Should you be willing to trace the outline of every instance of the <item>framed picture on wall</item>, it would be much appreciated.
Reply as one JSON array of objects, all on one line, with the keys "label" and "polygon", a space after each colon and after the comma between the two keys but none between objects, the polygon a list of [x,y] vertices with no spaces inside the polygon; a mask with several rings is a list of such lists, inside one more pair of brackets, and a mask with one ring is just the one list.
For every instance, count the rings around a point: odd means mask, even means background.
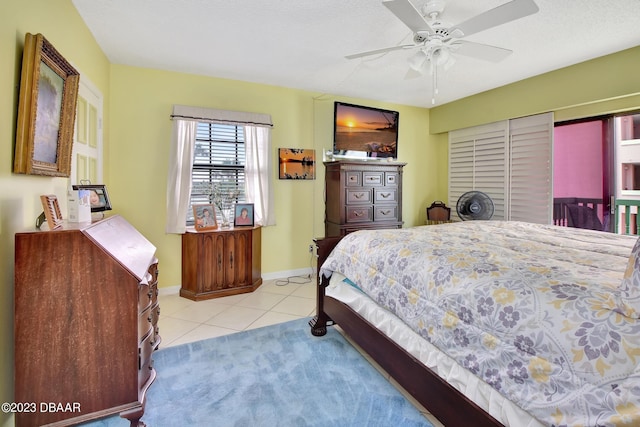
[{"label": "framed picture on wall", "polygon": [[311,149],[279,148],[279,179],[286,179],[311,180],[315,179],[315,150]]},{"label": "framed picture on wall", "polygon": [[247,203],[239,204],[241,203],[235,205],[234,218],[234,226],[254,226],[254,204]]},{"label": "framed picture on wall", "polygon": [[40,33],[35,35],[27,33],[23,53],[16,134],[16,142],[13,172],[36,175],[69,177],[71,170],[71,160],[76,106],[80,75]]}]

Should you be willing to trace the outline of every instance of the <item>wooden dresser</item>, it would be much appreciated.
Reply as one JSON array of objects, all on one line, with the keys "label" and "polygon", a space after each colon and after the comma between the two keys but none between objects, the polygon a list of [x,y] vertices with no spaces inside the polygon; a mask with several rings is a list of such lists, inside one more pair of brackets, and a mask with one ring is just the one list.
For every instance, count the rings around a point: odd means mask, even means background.
[{"label": "wooden dresser", "polygon": [[261,227],[241,227],[200,232],[190,229],[182,235],[182,281],[180,295],[196,301],[237,294],[251,292],[258,288],[262,284],[261,271]]},{"label": "wooden dresser", "polygon": [[390,162],[370,162],[346,161],[340,161],[324,162],[326,168],[325,181],[325,237],[346,235],[350,232],[362,229],[395,228],[402,228],[402,172],[406,163]]},{"label": "wooden dresser", "polygon": [[[136,426],[144,411],[146,391],[156,377],[152,357],[161,340],[158,329],[159,308],[158,304],[156,248],[123,217],[115,215],[94,223],[66,223],[56,230],[16,233],[15,242],[15,402],[34,402],[33,412],[16,413],[16,426],[69,425],[118,413]],[[54,412],[49,404],[60,405]]]}]

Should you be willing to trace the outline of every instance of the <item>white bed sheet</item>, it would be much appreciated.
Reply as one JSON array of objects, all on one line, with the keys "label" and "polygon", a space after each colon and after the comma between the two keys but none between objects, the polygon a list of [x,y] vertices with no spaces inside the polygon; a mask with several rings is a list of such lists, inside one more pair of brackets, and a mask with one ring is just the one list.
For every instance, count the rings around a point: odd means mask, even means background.
[{"label": "white bed sheet", "polygon": [[408,326],[392,313],[376,304],[369,297],[359,290],[344,282],[344,276],[334,271],[325,294],[346,304],[409,353],[428,367],[497,420],[506,426],[517,427],[538,427],[543,425],[528,413],[507,399],[482,380],[464,368],[412,330]]}]

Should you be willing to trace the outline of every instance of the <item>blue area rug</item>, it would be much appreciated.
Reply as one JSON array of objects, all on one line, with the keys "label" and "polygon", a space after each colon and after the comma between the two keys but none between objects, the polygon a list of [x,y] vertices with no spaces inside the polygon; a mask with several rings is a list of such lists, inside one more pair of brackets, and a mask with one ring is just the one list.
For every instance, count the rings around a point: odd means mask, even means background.
[{"label": "blue area rug", "polygon": [[[409,402],[332,327],[324,337],[311,336],[307,318],[280,324],[159,350],[153,355],[158,377],[149,389],[145,415],[142,419],[148,427],[191,426],[289,426],[293,427],[312,426],[340,427],[345,426],[434,426]],[[92,427],[128,426],[128,421],[117,416],[83,424]]]}]

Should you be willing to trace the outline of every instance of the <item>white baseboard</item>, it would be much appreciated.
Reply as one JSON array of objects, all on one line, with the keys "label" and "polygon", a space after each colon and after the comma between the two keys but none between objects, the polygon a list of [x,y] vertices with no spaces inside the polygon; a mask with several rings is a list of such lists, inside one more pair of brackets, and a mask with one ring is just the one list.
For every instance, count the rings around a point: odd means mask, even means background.
[{"label": "white baseboard", "polygon": [[[315,278],[315,268],[303,268],[305,269],[300,269],[267,273],[262,274],[263,281],[269,280],[282,279],[297,276],[308,276],[310,275],[312,279]],[[178,286],[162,287],[158,288],[159,294],[164,296],[165,295],[170,295],[179,293],[181,286],[177,285]]]},{"label": "white baseboard", "polygon": [[181,286],[177,285],[179,286],[163,287],[159,287],[158,290],[159,295],[163,295],[164,296],[168,295],[179,294],[179,293]]},{"label": "white baseboard", "polygon": [[282,271],[270,273],[263,273],[262,276],[263,280],[268,280],[281,279],[289,277],[298,276],[306,276],[310,275],[313,277],[315,274],[315,269],[309,268],[302,269],[298,269],[294,270]]}]

